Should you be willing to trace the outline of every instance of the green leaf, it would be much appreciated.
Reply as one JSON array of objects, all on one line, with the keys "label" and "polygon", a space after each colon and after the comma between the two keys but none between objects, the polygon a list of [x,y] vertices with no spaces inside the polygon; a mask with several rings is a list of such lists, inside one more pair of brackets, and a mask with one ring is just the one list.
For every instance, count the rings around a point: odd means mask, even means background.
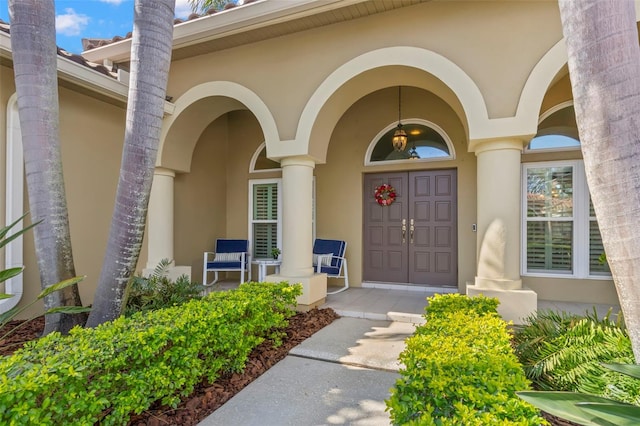
[{"label": "green leaf", "polygon": [[635,426],[640,424],[640,407],[632,405],[622,405],[615,403],[578,403],[578,407],[599,417],[612,422],[619,426]]},{"label": "green leaf", "polygon": [[589,402],[590,403],[612,404],[626,406],[626,404],[618,404],[611,400],[605,398],[592,395],[569,392],[547,392],[523,391],[516,393],[519,397],[540,409],[553,415],[572,422],[587,426],[617,426],[617,423],[613,423],[598,417],[582,409],[576,404]]},{"label": "green leaf", "polygon": [[20,230],[8,237],[6,235],[10,229],[22,220],[26,215],[26,214],[8,226],[0,229],[0,247],[3,247],[29,230],[41,222],[41,220],[30,225]]},{"label": "green leaf", "polygon": [[78,283],[86,278],[86,276],[79,276],[81,277],[76,277],[62,281],[58,283],[52,285],[44,289],[37,297],[38,300],[42,299],[51,293],[65,288],[74,284]]},{"label": "green leaf", "polygon": [[80,314],[84,312],[91,312],[91,308],[87,306],[57,306],[54,308],[48,309],[44,314]]},{"label": "green leaf", "polygon": [[73,306],[61,306],[55,307],[50,309],[45,312],[45,314],[63,313],[66,314],[75,314],[87,312],[91,311],[91,307]]},{"label": "green leaf", "polygon": [[9,225],[0,229],[0,238],[4,238],[8,232],[28,215],[28,213],[24,213],[22,216]]},{"label": "green leaf", "polygon": [[12,268],[3,270],[0,271],[0,282],[3,282],[11,278],[20,274],[24,269],[24,267],[16,267]]},{"label": "green leaf", "polygon": [[607,368],[613,371],[631,376],[632,377],[640,379],[640,365],[636,364],[611,364],[603,363],[602,365]]},{"label": "green leaf", "polygon": [[19,309],[17,306],[1,314],[0,315],[0,325],[4,325],[7,321],[13,317]]},{"label": "green leaf", "polygon": [[0,300],[7,299],[13,297],[14,295],[4,293],[0,293]]}]

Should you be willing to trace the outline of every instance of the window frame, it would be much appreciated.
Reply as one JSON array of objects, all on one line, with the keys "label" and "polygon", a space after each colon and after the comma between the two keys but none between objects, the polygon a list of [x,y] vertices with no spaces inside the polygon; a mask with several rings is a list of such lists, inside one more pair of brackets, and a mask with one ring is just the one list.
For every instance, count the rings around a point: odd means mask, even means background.
[{"label": "window frame", "polygon": [[[529,147],[531,142],[535,137],[535,135],[523,149],[523,154],[551,153],[552,152],[563,152],[580,150],[581,149],[580,145],[574,146],[562,146],[550,148],[546,148],[530,149]],[[569,100],[556,105],[550,108],[540,115],[538,122],[539,127],[543,122],[546,119],[555,113],[563,109],[573,106],[574,104],[573,100]],[[578,140],[579,144],[581,142]]]},{"label": "window frame", "polygon": [[[253,229],[254,223],[276,223],[277,229],[276,231],[277,247],[282,249],[282,178],[270,178],[266,179],[249,179],[248,204],[248,237],[251,256],[252,259],[256,259],[255,254],[253,236],[254,236]],[[253,213],[254,202],[253,191],[255,185],[265,185],[274,184],[275,182],[277,189],[277,218],[275,221],[271,220],[254,220]]]},{"label": "window frame", "polygon": [[[248,236],[251,258],[255,259],[253,236],[253,223],[268,223],[273,221],[254,221],[253,216],[253,208],[254,204],[253,195],[253,185],[270,184],[276,183],[278,196],[277,200],[278,216],[276,221],[277,227],[277,247],[282,249],[282,209],[283,205],[282,196],[282,177],[278,178],[254,179],[249,179],[248,194]],[[316,180],[314,175],[312,185],[312,239],[315,240],[316,236]]]},{"label": "window frame", "polygon": [[[589,234],[590,221],[591,219],[589,206],[590,196],[587,184],[583,160],[561,160],[559,161],[551,161],[522,163],[521,174],[521,275],[535,277],[582,279],[607,280],[613,279],[611,274],[602,273],[597,275],[591,274],[589,262],[590,243]],[[528,169],[550,168],[573,167],[572,177],[573,185],[573,212],[572,221],[573,225],[572,246],[572,272],[568,273],[564,272],[536,271],[528,271],[527,258],[527,225],[529,221],[527,197],[528,190],[527,185]]]},{"label": "window frame", "polygon": [[402,124],[416,124],[431,128],[442,137],[449,150],[449,156],[444,157],[432,157],[412,159],[385,160],[381,161],[371,161],[371,156],[380,139],[388,132],[392,129],[397,128],[398,122],[396,121],[388,125],[377,134],[369,144],[365,154],[364,163],[366,167],[372,166],[426,162],[451,161],[456,159],[456,152],[454,148],[453,143],[446,132],[442,128],[436,124],[427,120],[416,118],[401,119]]}]

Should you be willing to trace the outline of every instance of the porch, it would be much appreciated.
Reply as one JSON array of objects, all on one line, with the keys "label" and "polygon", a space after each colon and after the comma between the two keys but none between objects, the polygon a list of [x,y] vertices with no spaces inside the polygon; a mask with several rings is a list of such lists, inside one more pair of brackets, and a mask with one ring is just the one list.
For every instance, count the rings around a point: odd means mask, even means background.
[{"label": "porch", "polygon": [[[415,287],[399,286],[400,289],[367,287],[351,287],[347,290],[333,295],[327,295],[325,303],[318,308],[331,308],[342,317],[361,318],[375,320],[384,320],[419,324],[424,322],[422,315],[427,304],[426,298],[430,297],[436,294],[450,291],[424,287]],[[592,304],[544,300],[538,300],[538,310],[552,310],[560,312],[568,312],[577,314],[592,313],[594,306],[599,318],[603,318],[611,307],[614,314],[620,311],[620,305]],[[223,291],[238,287],[238,281],[223,281],[212,287],[208,291]]]}]

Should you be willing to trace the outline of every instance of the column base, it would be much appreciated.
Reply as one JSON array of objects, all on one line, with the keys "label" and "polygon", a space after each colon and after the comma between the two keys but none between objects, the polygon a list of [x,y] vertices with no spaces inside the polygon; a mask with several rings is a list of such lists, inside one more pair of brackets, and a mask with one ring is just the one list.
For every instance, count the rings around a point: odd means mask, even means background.
[{"label": "column base", "polygon": [[513,290],[505,289],[492,289],[482,288],[467,282],[467,289],[466,294],[471,297],[480,295],[481,294],[487,297],[496,298],[500,301],[498,308],[498,312],[505,321],[511,321],[515,324],[519,325],[524,323],[524,319],[535,314],[537,310],[537,294],[533,291],[525,287]]},{"label": "column base", "polygon": [[292,284],[301,284],[303,293],[297,297],[297,310],[304,312],[321,305],[325,303],[327,286],[327,278],[326,274],[314,274],[309,276],[295,277],[290,277],[279,274],[272,275],[268,275],[264,280],[268,282],[279,282],[286,281]]},{"label": "column base", "polygon": [[[191,280],[191,270],[192,270],[191,266],[172,266],[167,269],[167,277],[172,281],[176,281],[178,277],[183,275],[187,275],[188,279]],[[154,273],[154,268],[145,268],[142,272],[143,277],[148,277]]]},{"label": "column base", "polygon": [[514,280],[503,278],[487,278],[475,277],[475,287],[480,288],[492,290],[517,290],[522,289],[522,280]]}]

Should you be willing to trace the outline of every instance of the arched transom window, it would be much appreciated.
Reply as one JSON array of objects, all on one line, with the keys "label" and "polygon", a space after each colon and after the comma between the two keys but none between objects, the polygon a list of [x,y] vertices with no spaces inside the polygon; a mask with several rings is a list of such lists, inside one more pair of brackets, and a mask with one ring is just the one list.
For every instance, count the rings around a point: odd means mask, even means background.
[{"label": "arched transom window", "polygon": [[526,151],[549,151],[579,149],[580,144],[573,103],[571,100],[558,105],[550,109],[540,116],[538,131],[534,138],[530,142]]},{"label": "arched transom window", "polygon": [[377,164],[384,162],[415,161],[437,161],[455,159],[455,154],[452,143],[447,135],[439,126],[425,120],[416,119],[402,120],[403,128],[408,138],[406,146],[402,151],[395,150],[392,143],[392,139],[397,127],[397,123],[393,123],[380,132],[371,143],[366,153],[365,165]]}]

